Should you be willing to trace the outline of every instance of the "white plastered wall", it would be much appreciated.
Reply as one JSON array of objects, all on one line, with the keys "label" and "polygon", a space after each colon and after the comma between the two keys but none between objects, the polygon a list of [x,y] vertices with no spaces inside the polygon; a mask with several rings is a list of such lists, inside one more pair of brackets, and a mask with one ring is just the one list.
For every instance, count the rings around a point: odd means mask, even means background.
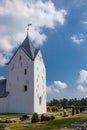
[{"label": "white plastered wall", "polygon": [[[33,70],[34,66],[33,61],[28,57],[30,56],[27,56],[25,52],[20,48],[15,55],[11,61],[8,66],[8,70],[7,85],[7,91],[11,92],[10,93],[8,97],[8,101],[7,112],[12,113],[27,113],[32,114],[34,111],[34,86],[33,88],[34,84],[34,68]],[[27,91],[24,91],[24,86],[27,85]],[[24,72],[24,69],[27,69],[27,73],[25,76]],[[21,59],[20,61],[20,57],[21,55]]]},{"label": "white plastered wall", "polygon": [[[34,64],[34,111],[38,113],[39,114],[46,113],[46,70],[44,62],[42,56],[41,51],[39,51],[35,59]],[[41,96],[41,104],[39,103],[39,99]]]}]

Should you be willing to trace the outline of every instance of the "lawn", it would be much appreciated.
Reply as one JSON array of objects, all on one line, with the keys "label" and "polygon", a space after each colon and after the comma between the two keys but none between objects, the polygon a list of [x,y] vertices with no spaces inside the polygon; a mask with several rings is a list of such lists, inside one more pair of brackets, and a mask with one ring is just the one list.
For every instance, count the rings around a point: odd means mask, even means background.
[{"label": "lawn", "polygon": [[20,118],[22,116],[19,114],[0,114],[0,118],[3,119],[7,119],[16,118]]},{"label": "lawn", "polygon": [[57,118],[53,121],[41,123],[26,124],[17,124],[19,123],[11,124],[7,125],[9,129],[10,128],[12,130],[50,130],[48,129],[53,130],[59,130],[64,127],[71,127],[71,123],[72,124],[76,122],[82,123],[83,122],[87,122],[87,118],[86,120],[87,117],[87,114],[79,114],[74,116],[57,119],[59,118]]}]

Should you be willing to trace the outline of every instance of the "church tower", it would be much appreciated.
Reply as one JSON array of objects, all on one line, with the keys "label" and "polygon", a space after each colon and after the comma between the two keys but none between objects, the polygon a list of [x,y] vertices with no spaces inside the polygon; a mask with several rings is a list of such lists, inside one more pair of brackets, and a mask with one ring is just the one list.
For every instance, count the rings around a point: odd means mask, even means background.
[{"label": "church tower", "polygon": [[7,83],[7,90],[9,93],[7,103],[7,112],[10,113],[19,113],[32,114],[35,112],[37,112],[39,114],[46,113],[46,71],[45,64],[43,59],[42,54],[40,49],[36,49],[33,45],[29,38],[28,33],[26,37],[26,38],[17,50],[11,59],[8,64],[8,68]]}]

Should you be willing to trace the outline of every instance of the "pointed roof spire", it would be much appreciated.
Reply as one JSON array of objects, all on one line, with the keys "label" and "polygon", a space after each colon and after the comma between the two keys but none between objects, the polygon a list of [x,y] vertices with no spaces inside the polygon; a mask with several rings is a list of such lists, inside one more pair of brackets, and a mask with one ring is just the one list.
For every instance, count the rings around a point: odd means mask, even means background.
[{"label": "pointed roof spire", "polygon": [[35,53],[35,49],[33,45],[30,40],[29,35],[29,27],[33,24],[28,24],[27,27],[27,35],[21,46],[27,53],[30,57],[32,59],[34,59]]},{"label": "pointed roof spire", "polygon": [[11,61],[19,49],[20,48],[22,48],[25,53],[32,59],[30,60],[34,60],[39,51],[39,49],[35,49],[35,48],[32,43],[29,37],[29,26],[33,25],[32,24],[28,24],[27,27],[27,35],[25,39],[24,40],[15,53],[11,59],[7,64],[8,65]]}]

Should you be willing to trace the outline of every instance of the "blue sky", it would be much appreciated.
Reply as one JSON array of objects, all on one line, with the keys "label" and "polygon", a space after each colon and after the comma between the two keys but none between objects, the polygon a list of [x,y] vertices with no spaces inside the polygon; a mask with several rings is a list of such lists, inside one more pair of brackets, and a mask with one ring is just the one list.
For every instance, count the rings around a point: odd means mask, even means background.
[{"label": "blue sky", "polygon": [[45,60],[47,72],[47,100],[51,100],[53,98],[59,98],[57,99],[66,98],[80,98],[87,97],[87,4],[86,0],[31,0],[22,0],[14,1],[7,0],[5,1],[0,1],[0,77],[1,79],[6,77],[7,75],[7,69],[5,65],[9,60],[13,54],[13,53],[22,42],[26,36],[26,27],[28,23],[32,23],[32,26],[30,28],[30,37],[32,41],[36,47],[40,46]]}]

